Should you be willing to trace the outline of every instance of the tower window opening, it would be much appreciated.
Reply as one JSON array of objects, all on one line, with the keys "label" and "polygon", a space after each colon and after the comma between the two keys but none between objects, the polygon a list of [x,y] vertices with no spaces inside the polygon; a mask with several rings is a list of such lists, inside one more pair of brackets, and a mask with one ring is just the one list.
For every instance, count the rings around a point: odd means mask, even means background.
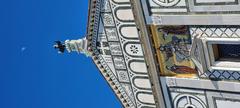
[{"label": "tower window opening", "polygon": [[214,55],[214,59],[216,59],[213,61],[227,61],[236,62],[240,62],[240,44],[212,44],[213,51]]},{"label": "tower window opening", "polygon": [[211,65],[212,69],[225,70],[234,70],[232,71],[240,70],[240,43],[238,42],[231,42],[225,41],[227,42],[212,42],[208,43],[208,48],[210,63],[210,67]]}]

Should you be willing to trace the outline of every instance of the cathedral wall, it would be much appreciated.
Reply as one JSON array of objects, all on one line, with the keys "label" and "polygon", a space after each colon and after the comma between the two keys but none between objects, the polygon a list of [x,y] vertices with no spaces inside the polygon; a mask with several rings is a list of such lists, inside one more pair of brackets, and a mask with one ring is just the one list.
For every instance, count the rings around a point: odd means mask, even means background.
[{"label": "cathedral wall", "polygon": [[240,0],[141,0],[145,20],[151,33],[149,34],[154,44],[156,58],[159,66],[160,78],[163,93],[167,108],[223,108],[225,107],[238,108],[240,103],[239,85],[240,75],[240,48],[240,29]]},{"label": "cathedral wall", "polygon": [[163,89],[165,95],[165,99],[171,101],[166,101],[169,108],[173,107],[176,108],[184,108],[188,106],[193,106],[193,108],[224,108],[229,107],[234,108],[238,108],[240,103],[240,97],[239,90],[240,84],[237,82],[222,82],[206,80],[192,79],[176,78],[166,77],[162,77],[161,80],[163,86],[165,86]]}]

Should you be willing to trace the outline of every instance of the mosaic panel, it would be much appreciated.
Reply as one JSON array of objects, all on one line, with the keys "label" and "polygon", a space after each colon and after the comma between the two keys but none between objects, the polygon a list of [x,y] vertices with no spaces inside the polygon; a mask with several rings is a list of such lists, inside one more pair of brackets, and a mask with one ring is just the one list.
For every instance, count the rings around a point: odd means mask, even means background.
[{"label": "mosaic panel", "polygon": [[189,35],[187,26],[159,26],[155,27],[152,27],[152,32],[154,33],[153,38],[154,43],[157,54],[159,65],[160,63],[161,75],[177,76],[181,76],[188,77],[188,73],[189,75],[189,76],[197,74],[197,72],[194,65],[191,61],[190,55],[189,54],[192,43],[190,33]]}]

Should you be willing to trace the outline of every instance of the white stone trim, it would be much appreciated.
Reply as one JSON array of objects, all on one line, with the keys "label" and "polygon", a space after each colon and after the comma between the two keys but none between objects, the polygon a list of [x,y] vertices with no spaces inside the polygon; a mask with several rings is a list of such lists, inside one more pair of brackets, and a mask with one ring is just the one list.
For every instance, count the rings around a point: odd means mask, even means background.
[{"label": "white stone trim", "polygon": [[[159,17],[157,18],[161,18],[160,21],[155,21],[149,22],[149,24],[154,23],[152,24],[159,25],[240,25],[240,15],[238,14],[225,14],[227,15],[219,14],[215,14],[217,15],[212,14],[210,15],[153,15],[154,17],[153,16],[152,20],[156,20],[157,16]],[[155,23],[158,22],[160,23]]]},{"label": "white stone trim", "polygon": [[221,61],[216,62],[214,59],[214,57],[213,50],[211,46],[213,45],[211,44],[240,44],[240,39],[238,38],[202,38],[203,46],[203,47],[205,54],[207,66],[210,71],[217,70],[225,70],[236,71],[240,71],[240,62]]},{"label": "white stone trim", "polygon": [[184,78],[168,77],[162,77],[160,78],[166,80],[166,85],[169,87],[175,87],[188,88],[197,89],[214,90],[219,91],[234,92],[238,92],[239,94],[240,90],[240,83],[236,82],[220,81],[216,81],[201,79],[196,79]]}]

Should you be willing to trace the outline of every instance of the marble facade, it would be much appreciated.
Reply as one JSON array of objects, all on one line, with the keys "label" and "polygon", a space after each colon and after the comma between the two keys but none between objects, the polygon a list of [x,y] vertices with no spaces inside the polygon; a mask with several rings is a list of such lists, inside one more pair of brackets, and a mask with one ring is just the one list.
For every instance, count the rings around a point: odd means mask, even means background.
[{"label": "marble facade", "polygon": [[[224,108],[227,106],[233,108],[238,108],[240,104],[240,64],[239,60],[240,52],[240,25],[240,0],[89,0],[89,15],[87,35],[84,41],[84,51],[91,55],[94,62],[99,69],[101,73],[122,103],[123,107],[132,108]],[[236,48],[236,50],[227,50],[232,54],[224,53],[228,51],[222,51],[222,47],[226,49]],[[222,60],[230,56],[237,60],[230,61]],[[77,43],[74,47],[77,51]],[[77,42],[82,45],[81,40]]]}]

